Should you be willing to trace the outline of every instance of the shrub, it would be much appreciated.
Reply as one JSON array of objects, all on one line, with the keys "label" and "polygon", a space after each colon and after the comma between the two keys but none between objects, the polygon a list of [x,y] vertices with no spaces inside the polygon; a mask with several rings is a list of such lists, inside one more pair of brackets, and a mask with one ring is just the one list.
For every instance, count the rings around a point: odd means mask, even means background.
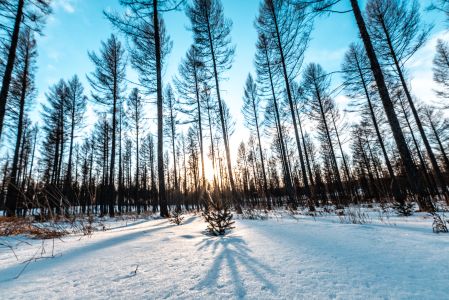
[{"label": "shrub", "polygon": [[432,212],[433,217],[433,221],[432,228],[434,233],[448,233],[449,231],[447,226],[446,223],[449,223],[449,221],[445,220],[444,219],[444,215],[442,218],[438,213],[434,212],[433,214]]},{"label": "shrub", "polygon": [[413,215],[414,213],[414,203],[410,202],[402,204],[401,203],[397,203],[393,204],[393,208],[399,216],[404,216],[404,217]]},{"label": "shrub", "polygon": [[371,219],[368,214],[365,213],[360,210],[360,208],[348,208],[341,211],[341,214],[337,214],[339,218],[341,223],[346,224],[364,224],[371,223]]},{"label": "shrub", "polygon": [[210,234],[217,236],[226,234],[226,232],[234,228],[232,224],[236,223],[232,220],[233,216],[230,209],[230,203],[224,199],[217,197],[212,198],[209,192],[205,191],[203,194],[204,200],[207,204],[207,209],[203,212],[203,216],[208,225],[207,229]]},{"label": "shrub", "polygon": [[266,211],[255,210],[254,208],[249,208],[242,211],[242,219],[255,220],[264,220],[268,219],[268,216]]},{"label": "shrub", "polygon": [[180,225],[184,219],[181,209],[177,208],[171,212],[170,215],[170,222],[177,225]]}]

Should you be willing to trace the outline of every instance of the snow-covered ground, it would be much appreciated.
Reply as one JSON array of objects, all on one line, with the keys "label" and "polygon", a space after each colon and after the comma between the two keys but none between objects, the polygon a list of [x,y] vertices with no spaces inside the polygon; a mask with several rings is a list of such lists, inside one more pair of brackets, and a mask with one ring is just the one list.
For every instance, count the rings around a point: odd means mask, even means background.
[{"label": "snow-covered ground", "polygon": [[[0,299],[94,299],[101,298],[142,299],[230,299],[235,298],[262,299],[449,299],[449,235],[432,233],[431,226],[432,220],[421,216],[406,218],[391,218],[386,222],[381,222],[377,219],[366,225],[341,224],[337,217],[322,217],[314,218],[305,216],[274,218],[262,221],[246,220],[237,220],[235,229],[226,237],[211,237],[204,234],[205,224],[200,216],[187,215],[183,225],[176,226],[163,219],[149,220],[137,220],[127,224],[123,222],[108,222],[109,230],[96,232],[90,237],[70,236],[54,242],[50,240],[45,242],[42,256],[42,241],[28,239],[15,249],[18,261],[9,249],[0,248]],[[28,265],[18,279],[14,279],[24,268],[26,260],[32,257],[51,256],[52,250],[55,257],[38,259]]]}]

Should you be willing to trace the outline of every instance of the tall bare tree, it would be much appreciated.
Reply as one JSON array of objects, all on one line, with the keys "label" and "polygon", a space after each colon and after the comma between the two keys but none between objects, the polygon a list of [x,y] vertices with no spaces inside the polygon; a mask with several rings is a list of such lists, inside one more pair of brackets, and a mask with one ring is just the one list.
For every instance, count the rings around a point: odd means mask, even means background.
[{"label": "tall bare tree", "polygon": [[302,64],[303,57],[309,38],[311,27],[311,23],[307,22],[306,14],[306,10],[293,6],[288,0],[264,0],[260,8],[256,26],[259,32],[270,38],[271,43],[270,47],[273,49],[275,69],[279,69],[280,75],[284,82],[285,87],[284,90],[287,97],[295,133],[296,144],[300,161],[303,183],[306,196],[311,198],[311,194],[308,177],[304,160],[303,151],[300,140],[296,111],[292,94],[291,84],[297,75]]},{"label": "tall bare tree", "polygon": [[410,1],[398,0],[370,0],[367,5],[367,23],[376,49],[384,61],[393,66],[394,71],[398,76],[417,126],[436,175],[436,177],[445,195],[449,197],[449,193],[446,183],[425,132],[420,118],[411,95],[410,89],[406,81],[404,70],[404,65],[424,44],[432,28],[421,21],[419,4],[417,0]]},{"label": "tall bare tree", "polygon": [[95,66],[95,71],[90,74],[87,77],[94,91],[93,98],[96,102],[107,107],[111,114],[111,124],[112,128],[111,141],[111,146],[108,183],[109,193],[109,215],[114,217],[115,193],[115,169],[116,151],[117,115],[119,104],[122,100],[122,93],[124,89],[124,81],[126,73],[126,64],[125,51],[121,43],[115,35],[111,35],[107,41],[102,43],[99,56],[93,52],[89,52],[89,56]]},{"label": "tall bare tree", "polygon": [[164,168],[163,117],[163,95],[162,72],[166,57],[171,48],[171,43],[165,29],[165,25],[161,13],[166,11],[173,10],[180,6],[185,1],[165,0],[120,0],[120,4],[126,8],[127,12],[123,15],[105,13],[111,23],[126,35],[130,42],[131,46],[131,61],[134,68],[138,71],[140,83],[144,86],[148,94],[156,94],[157,118],[157,134],[158,138],[157,143],[159,199],[160,213],[162,217],[169,217],[167,205],[165,181]]},{"label": "tall bare tree", "polygon": [[274,112],[274,116],[280,149],[283,168],[283,173],[285,186],[288,197],[291,204],[295,203],[295,199],[292,184],[291,176],[286,153],[284,141],[284,134],[281,129],[281,120],[278,96],[277,96],[275,79],[273,73],[275,68],[272,62],[273,60],[273,50],[269,43],[267,38],[263,33],[259,33],[256,48],[256,52],[255,65],[257,70],[258,80],[261,84],[262,92],[271,101]]},{"label": "tall bare tree", "polygon": [[23,137],[26,110],[29,106],[32,99],[35,95],[35,86],[34,79],[36,68],[37,47],[33,32],[26,28],[19,37],[16,63],[12,77],[10,106],[14,116],[16,131],[16,140],[14,149],[14,153],[9,182],[6,203],[6,215],[9,216],[15,215],[18,200],[18,196],[22,194],[19,187],[18,177],[19,161],[19,151],[24,146],[22,141]]},{"label": "tall bare tree", "polygon": [[192,122],[197,122],[199,131],[199,141],[201,160],[202,184],[204,189],[206,186],[206,180],[204,156],[203,121],[202,109],[204,105],[201,100],[201,87],[206,79],[204,67],[204,63],[201,58],[199,50],[195,46],[191,46],[185,57],[179,67],[179,77],[175,78],[175,86],[181,98],[181,111],[187,115],[192,117]]},{"label": "tall bare tree", "polygon": [[[359,30],[361,39],[363,43],[377,87],[378,92],[381,100],[398,149],[406,171],[407,178],[414,193],[418,195],[418,202],[422,210],[432,211],[434,208],[432,204],[429,200],[422,197],[424,190],[423,186],[419,179],[418,172],[414,163],[398,119],[387,85],[384,73],[381,67],[378,56],[376,52],[364,17],[360,8],[359,0],[348,0],[353,14]],[[293,0],[301,9],[308,8],[314,13],[319,14],[328,14],[334,12],[332,8],[343,0]]]},{"label": "tall bare tree", "polygon": [[177,134],[177,130],[176,128],[178,124],[177,115],[177,111],[178,103],[176,99],[175,100],[175,95],[171,85],[167,85],[165,90],[164,101],[164,109],[166,113],[166,132],[169,137],[171,146],[171,150],[173,159],[174,177],[174,183],[175,191],[179,191],[178,175],[177,164],[178,163],[176,147]]},{"label": "tall bare tree", "polygon": [[69,153],[67,171],[65,181],[65,192],[68,192],[71,188],[73,173],[72,175],[73,161],[73,152],[75,136],[75,131],[81,127],[86,109],[87,98],[84,94],[84,89],[78,77],[79,76],[74,75],[72,79],[68,81],[68,91],[67,114],[69,115],[70,129],[70,138]]},{"label": "tall bare tree", "polygon": [[191,22],[191,30],[193,34],[196,46],[205,60],[205,66],[213,77],[218,106],[218,110],[221,126],[225,150],[227,170],[231,189],[235,194],[233,195],[237,197],[233,174],[232,163],[228,140],[229,136],[226,130],[224,106],[224,102],[221,96],[220,81],[223,72],[231,67],[235,49],[231,44],[230,34],[231,32],[232,22],[224,17],[223,7],[220,0],[194,0],[187,10],[187,14]]},{"label": "tall bare tree", "polygon": [[353,99],[352,106],[357,106],[361,105],[355,100],[358,98],[365,98],[367,102],[372,123],[375,130],[378,141],[380,145],[391,180],[392,191],[396,201],[403,205],[405,200],[405,196],[401,191],[398,183],[389,157],[385,146],[384,139],[381,133],[378,118],[376,117],[375,106],[373,102],[374,97],[373,92],[374,79],[371,71],[369,67],[369,62],[364,49],[360,45],[352,44],[345,56],[342,68],[345,82],[345,87],[348,94]]},{"label": "tall bare tree", "polygon": [[265,166],[265,161],[263,152],[262,147],[260,131],[261,124],[260,117],[261,103],[261,99],[258,94],[257,84],[255,83],[251,74],[249,74],[246,83],[244,92],[242,112],[245,118],[245,123],[249,130],[251,131],[255,130],[257,137],[259,154],[261,161],[261,166],[263,178],[265,197],[269,196],[268,195],[268,187]]},{"label": "tall bare tree", "polygon": [[138,89],[134,88],[129,96],[127,100],[128,111],[127,111],[129,118],[130,124],[135,132],[133,133],[135,140],[135,174],[134,199],[137,204],[137,212],[140,213],[141,206],[140,205],[140,197],[139,193],[140,185],[140,172],[139,174],[141,168],[140,163],[140,143],[142,127],[142,123],[144,119],[143,110],[143,100]]},{"label": "tall bare tree", "polygon": [[[434,81],[438,84],[439,88],[436,92],[438,96],[447,101],[449,97],[449,44],[443,40],[439,39],[436,46],[436,53],[433,62],[433,77]],[[443,103],[443,107],[449,108],[449,103]]]},{"label": "tall bare tree", "polygon": [[2,83],[0,91],[0,138],[2,133],[7,101],[12,78],[13,71],[16,59],[16,54],[21,30],[22,26],[34,32],[41,33],[44,23],[46,15],[50,14],[52,10],[50,4],[52,0],[20,0],[16,1],[12,0],[5,0],[1,2],[2,14],[2,23],[5,22],[11,21],[13,26],[8,26],[5,24],[1,29],[7,29],[7,35],[10,36],[8,50],[7,60],[2,78]]}]

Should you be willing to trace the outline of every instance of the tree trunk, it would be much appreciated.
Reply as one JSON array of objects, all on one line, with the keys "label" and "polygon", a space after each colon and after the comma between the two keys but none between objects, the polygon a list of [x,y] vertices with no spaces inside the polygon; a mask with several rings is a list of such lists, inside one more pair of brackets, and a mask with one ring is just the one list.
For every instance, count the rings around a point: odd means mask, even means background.
[{"label": "tree trunk", "polygon": [[422,198],[423,194],[423,189],[422,184],[419,180],[417,171],[408,148],[390,97],[383,74],[368,32],[357,0],[350,0],[352,8],[360,33],[363,42],[368,56],[373,74],[375,78],[379,94],[381,99],[398,148],[400,155],[405,167],[408,180],[414,193],[418,194],[418,203],[422,210],[430,211],[434,210],[433,204],[429,201]]},{"label": "tree trunk", "polygon": [[18,42],[20,31],[20,26],[22,21],[23,15],[24,0],[18,0],[17,12],[16,13],[13,31],[11,38],[11,43],[9,48],[8,55],[7,63],[5,67],[5,71],[3,77],[2,86],[0,92],[0,138],[1,138],[4,120],[6,109],[6,104],[7,100],[13,71],[14,67]]},{"label": "tree trunk", "polygon": [[9,182],[8,187],[6,203],[6,216],[14,216],[17,205],[18,196],[20,192],[18,187],[17,176],[19,153],[21,146],[22,137],[23,131],[23,123],[24,115],[25,101],[27,89],[27,80],[29,64],[28,57],[29,53],[27,48],[26,54],[24,71],[22,75],[22,82],[20,98],[19,107],[19,111],[17,129],[16,143],[14,153],[12,168]]},{"label": "tree trunk", "polygon": [[327,122],[323,105],[321,95],[317,87],[317,83],[315,81],[315,90],[317,99],[319,103],[321,117],[324,125],[328,142],[330,148],[332,163],[334,166],[334,172],[337,180],[337,184],[340,191],[340,197],[345,196],[342,182],[335,153],[333,146],[329,128]]},{"label": "tree trunk", "polygon": [[271,69],[271,65],[268,54],[268,49],[265,48],[264,51],[266,61],[268,68],[268,74],[270,82],[270,86],[272,94],[272,99],[274,104],[275,110],[275,115],[277,122],[277,128],[279,136],[281,147],[281,154],[283,159],[284,173],[284,179],[286,187],[287,194],[289,198],[289,202],[292,204],[296,202],[294,196],[292,184],[291,177],[286,154],[283,135],[280,122],[280,117],[277,100],[275,92],[272,73]]},{"label": "tree trunk", "polygon": [[380,144],[385,161],[391,180],[391,187],[393,195],[395,199],[399,204],[404,205],[405,199],[405,195],[402,193],[393,170],[391,163],[388,156],[378,124],[374,109],[365,79],[363,75],[362,69],[359,63],[357,56],[354,56],[357,66],[357,70],[360,76],[364,91],[367,99],[371,117],[376,133],[379,143]]},{"label": "tree trunk", "polygon": [[306,168],[305,165],[301,146],[298,129],[293,101],[291,91],[290,84],[287,72],[284,54],[283,44],[282,46],[281,40],[276,13],[274,9],[274,5],[270,7],[272,7],[272,12],[276,33],[276,38],[278,43],[279,51],[281,57],[281,61],[287,96],[289,103],[292,120],[294,126],[295,136],[301,166],[302,176],[305,192],[306,197],[311,197],[310,187],[309,187]]},{"label": "tree trunk", "polygon": [[[198,115],[199,136],[200,140],[200,153],[201,157],[202,179],[202,184],[204,190],[206,187],[205,167],[204,160],[204,148],[203,143],[202,122],[201,107],[199,91],[199,86],[197,74],[197,69],[195,65],[194,66],[194,71],[195,89],[195,93],[197,105]],[[194,64],[196,63],[195,61]]]},{"label": "tree trunk", "polygon": [[432,176],[427,170],[427,165],[422,155],[419,145],[417,141],[413,130],[410,122],[403,102],[401,98],[399,100],[404,116],[408,129],[409,127],[410,134],[412,138],[413,143],[415,146],[420,164],[428,187],[432,194],[436,194],[434,193],[438,191],[435,191],[436,187],[431,183],[433,183]]},{"label": "tree trunk", "polygon": [[260,153],[261,161],[262,172],[264,183],[264,189],[265,197],[268,197],[268,190],[266,173],[265,169],[265,165],[260,135],[259,122],[258,117],[256,112],[255,95],[253,94],[252,93],[251,97],[254,115],[258,141],[259,155]]},{"label": "tree trunk", "polygon": [[220,89],[218,77],[217,64],[215,54],[215,50],[211,32],[210,24],[208,19],[207,28],[208,26],[208,32],[209,44],[211,52],[213,67],[213,71],[214,77],[217,96],[217,100],[218,104],[223,137],[224,141],[226,158],[227,162],[227,167],[230,184],[231,189],[234,197],[234,202],[238,213],[241,209],[239,203],[239,197],[235,188],[235,184],[232,169],[232,164],[230,154],[229,146],[227,129],[225,125],[224,114],[223,106],[220,93]]},{"label": "tree trunk", "polygon": [[161,49],[161,43],[159,27],[158,6],[158,0],[153,0],[153,23],[154,31],[155,49],[156,69],[157,91],[157,120],[158,118],[157,127],[158,139],[157,143],[158,171],[159,197],[160,215],[164,218],[169,217],[169,212],[168,212],[166,195],[165,184],[164,168],[163,139],[163,106],[162,83],[162,72]]},{"label": "tree trunk", "polygon": [[429,157],[436,176],[437,181],[441,187],[443,193],[445,197],[449,197],[449,191],[447,190],[447,186],[435,156],[431,147],[417,111],[412,98],[401,67],[395,51],[393,47],[390,35],[382,18],[382,27],[385,34],[391,56],[392,56],[396,70],[397,71],[404,91],[419,131]]},{"label": "tree trunk", "polygon": [[[175,135],[175,122],[173,114],[173,103],[170,103],[170,111],[171,127],[172,147],[173,156],[174,174],[174,179],[175,189],[177,193],[179,189],[178,181],[177,164],[176,149],[175,140],[176,142]],[[172,101],[171,99],[170,102]]]}]

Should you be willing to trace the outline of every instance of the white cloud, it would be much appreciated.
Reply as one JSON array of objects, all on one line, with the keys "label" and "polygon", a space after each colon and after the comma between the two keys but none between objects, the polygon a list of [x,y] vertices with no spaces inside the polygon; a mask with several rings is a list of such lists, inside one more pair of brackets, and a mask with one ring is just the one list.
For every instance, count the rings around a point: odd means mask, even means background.
[{"label": "white cloud", "polygon": [[55,8],[60,8],[64,10],[65,12],[70,13],[74,13],[75,11],[75,7],[73,3],[75,1],[71,0],[56,0],[53,2]]},{"label": "white cloud", "polygon": [[326,49],[321,49],[311,48],[306,51],[305,56],[305,62],[317,62],[323,65],[327,65],[329,64],[333,65],[337,63],[338,65],[342,61],[347,50],[347,48],[341,48],[332,50]]},{"label": "white cloud", "polygon": [[431,103],[438,99],[433,91],[438,88],[433,80],[433,73],[432,69],[433,65],[433,59],[436,52],[436,46],[438,38],[449,42],[449,32],[444,30],[434,34],[429,40],[423,48],[418,51],[410,61],[406,64],[406,68],[409,69],[411,86],[414,94],[417,98],[427,103]]}]

